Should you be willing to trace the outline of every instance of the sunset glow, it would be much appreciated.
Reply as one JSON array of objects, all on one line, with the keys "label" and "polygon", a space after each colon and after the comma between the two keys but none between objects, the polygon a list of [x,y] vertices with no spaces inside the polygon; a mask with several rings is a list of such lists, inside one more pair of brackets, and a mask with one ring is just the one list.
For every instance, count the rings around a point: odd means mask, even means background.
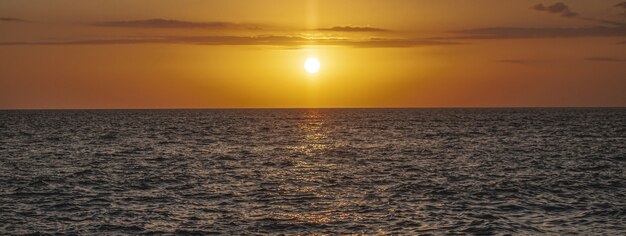
[{"label": "sunset glow", "polygon": [[[467,107],[626,106],[626,48],[626,30],[623,9],[612,0],[555,2],[532,0],[505,1],[484,0],[479,3],[452,1],[307,0],[189,1],[177,5],[165,0],[120,2],[102,1],[89,2],[69,0],[62,4],[52,1],[0,1],[0,95],[0,108],[156,108],[295,107]],[[315,74],[315,63],[311,62],[310,70],[303,70],[304,61],[314,54],[321,64],[320,71]],[[302,78],[303,74],[318,78],[315,83]]]},{"label": "sunset glow", "polygon": [[0,235],[626,235],[626,29],[626,0],[124,0],[0,0]]}]

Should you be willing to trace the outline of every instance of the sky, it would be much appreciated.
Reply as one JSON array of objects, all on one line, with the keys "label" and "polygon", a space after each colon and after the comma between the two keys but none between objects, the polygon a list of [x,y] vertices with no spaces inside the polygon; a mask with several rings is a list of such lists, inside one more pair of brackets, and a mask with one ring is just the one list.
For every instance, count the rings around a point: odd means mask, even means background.
[{"label": "sky", "polygon": [[[626,0],[570,0],[556,1],[534,0],[484,0],[468,1],[446,0],[232,0],[225,1],[199,0],[166,1],[162,0],[59,0],[55,1],[33,0],[26,1],[0,0],[0,109],[104,109],[127,108],[293,108],[328,107],[626,107]],[[318,58],[322,68],[315,74],[307,73],[303,65],[306,58]]]}]

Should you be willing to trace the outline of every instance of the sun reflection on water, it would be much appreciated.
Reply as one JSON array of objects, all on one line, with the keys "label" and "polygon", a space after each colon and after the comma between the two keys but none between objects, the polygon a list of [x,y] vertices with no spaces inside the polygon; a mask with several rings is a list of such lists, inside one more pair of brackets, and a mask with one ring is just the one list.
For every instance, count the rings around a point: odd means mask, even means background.
[{"label": "sun reflection on water", "polygon": [[295,153],[291,157],[291,166],[281,169],[279,173],[273,173],[280,176],[281,182],[280,188],[283,198],[287,201],[299,202],[295,204],[291,203],[287,205],[298,207],[287,207],[275,208],[270,217],[280,221],[286,221],[292,224],[313,224],[317,225],[357,220],[356,215],[347,210],[353,203],[340,200],[340,194],[335,185],[336,171],[341,165],[328,158],[327,152],[333,145],[331,130],[328,126],[324,112],[316,109],[303,110],[294,131],[298,133],[300,138],[290,149]]},{"label": "sun reflection on water", "polygon": [[303,116],[301,121],[298,125],[302,136],[301,144],[299,146],[295,147],[307,155],[311,155],[324,150],[328,148],[329,144],[329,140],[328,136],[327,131],[324,126],[325,122],[323,114],[319,110],[316,109],[312,110],[306,110]]}]

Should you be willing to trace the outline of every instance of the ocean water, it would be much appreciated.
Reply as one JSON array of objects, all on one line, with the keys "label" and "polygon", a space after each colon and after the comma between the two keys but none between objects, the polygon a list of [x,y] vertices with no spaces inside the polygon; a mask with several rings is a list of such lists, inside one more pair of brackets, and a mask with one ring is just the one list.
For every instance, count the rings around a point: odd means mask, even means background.
[{"label": "ocean water", "polygon": [[626,235],[626,109],[301,109],[261,110],[82,110],[60,111],[0,111],[0,234],[174,234],[331,234],[344,233],[367,234],[601,234]]}]

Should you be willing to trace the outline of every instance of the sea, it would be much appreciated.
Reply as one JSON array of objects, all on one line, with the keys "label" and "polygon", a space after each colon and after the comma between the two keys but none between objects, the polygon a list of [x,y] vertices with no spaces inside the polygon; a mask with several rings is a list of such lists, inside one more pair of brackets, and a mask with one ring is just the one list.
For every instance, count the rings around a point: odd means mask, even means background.
[{"label": "sea", "polygon": [[488,108],[482,109],[229,109],[163,110],[0,110],[0,235],[58,234],[63,235],[334,235],[338,234],[381,235],[528,235],[540,234],[626,235],[626,108]]}]

